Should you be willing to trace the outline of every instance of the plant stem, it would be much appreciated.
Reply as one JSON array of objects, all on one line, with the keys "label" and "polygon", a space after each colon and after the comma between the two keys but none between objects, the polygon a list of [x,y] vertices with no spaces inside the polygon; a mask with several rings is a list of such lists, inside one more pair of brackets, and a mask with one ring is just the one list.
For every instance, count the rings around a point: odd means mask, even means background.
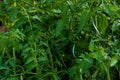
[{"label": "plant stem", "polygon": [[[15,52],[15,48],[13,48],[13,52],[14,64],[16,64],[16,59]],[[14,74],[16,75],[15,65],[13,69],[14,69]]]}]

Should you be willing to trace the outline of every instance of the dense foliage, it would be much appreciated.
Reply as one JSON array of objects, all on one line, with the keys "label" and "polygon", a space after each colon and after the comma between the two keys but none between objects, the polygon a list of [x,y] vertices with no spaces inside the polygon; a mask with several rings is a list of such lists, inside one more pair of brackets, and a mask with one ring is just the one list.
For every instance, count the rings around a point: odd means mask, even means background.
[{"label": "dense foliage", "polygon": [[3,80],[113,80],[120,79],[120,27],[120,0],[4,0],[0,2],[0,18],[1,26],[6,26],[10,29],[6,32],[2,31],[0,33],[0,79]]}]

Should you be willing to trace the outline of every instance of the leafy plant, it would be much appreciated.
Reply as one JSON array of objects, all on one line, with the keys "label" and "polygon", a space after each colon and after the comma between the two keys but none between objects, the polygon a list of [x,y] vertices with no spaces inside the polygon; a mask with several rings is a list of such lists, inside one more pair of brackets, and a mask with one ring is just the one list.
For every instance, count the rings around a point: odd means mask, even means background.
[{"label": "leafy plant", "polygon": [[120,18],[119,11],[119,1],[115,0],[57,0],[4,0],[0,2],[0,20],[2,24],[1,26],[6,26],[9,28],[8,32],[4,32],[0,31],[0,79],[3,80],[34,80],[32,79],[39,80],[66,80],[64,79],[73,80],[113,80],[120,79],[120,67],[119,63],[120,59],[120,50],[119,39],[120,35],[119,26],[120,26],[119,19]]}]

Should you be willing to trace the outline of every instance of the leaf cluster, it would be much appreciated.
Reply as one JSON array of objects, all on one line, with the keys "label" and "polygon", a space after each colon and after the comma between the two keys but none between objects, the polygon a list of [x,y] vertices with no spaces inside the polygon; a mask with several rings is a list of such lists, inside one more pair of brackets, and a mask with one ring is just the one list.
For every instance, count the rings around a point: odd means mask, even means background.
[{"label": "leaf cluster", "polygon": [[119,42],[120,36],[120,20],[119,22],[120,14],[119,15],[120,10],[119,1],[115,0],[4,0],[0,2],[0,18],[1,26],[7,26],[10,30],[7,32],[0,32],[0,79],[3,80],[66,80],[64,79],[71,80],[113,80],[120,79],[120,62],[119,64],[120,58],[120,40]]}]

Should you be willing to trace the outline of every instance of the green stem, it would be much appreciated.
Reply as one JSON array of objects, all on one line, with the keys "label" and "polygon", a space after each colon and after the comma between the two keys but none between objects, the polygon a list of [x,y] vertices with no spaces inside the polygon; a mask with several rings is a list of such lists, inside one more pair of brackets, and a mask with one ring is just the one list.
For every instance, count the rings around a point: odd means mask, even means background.
[{"label": "green stem", "polygon": [[108,80],[111,80],[110,77],[109,69],[103,64],[105,63],[102,63],[107,74],[107,76]]},{"label": "green stem", "polygon": [[50,61],[52,69],[54,69],[53,62],[53,60],[52,55],[49,45],[47,50],[50,57]]},{"label": "green stem", "polygon": [[[13,52],[14,64],[16,64],[16,57],[15,52],[15,48],[13,48]],[[14,74],[16,75],[15,65],[13,69],[14,69]]]},{"label": "green stem", "polygon": [[[35,52],[34,60],[36,67],[37,65],[36,69],[37,73],[39,70],[37,58],[37,54]],[[34,45],[35,50],[37,50],[37,47],[35,42]]]}]

